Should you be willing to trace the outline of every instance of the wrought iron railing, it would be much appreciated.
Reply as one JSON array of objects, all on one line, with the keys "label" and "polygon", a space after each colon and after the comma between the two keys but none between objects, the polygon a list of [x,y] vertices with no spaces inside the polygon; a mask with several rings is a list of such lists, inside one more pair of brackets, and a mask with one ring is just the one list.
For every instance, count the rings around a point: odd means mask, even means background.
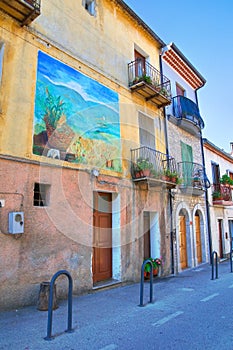
[{"label": "wrought iron railing", "polygon": [[212,187],[212,193],[213,201],[217,201],[221,200],[226,201],[232,201],[232,188],[228,185],[217,183],[219,184],[213,184]]},{"label": "wrought iron railing", "polygon": [[179,162],[178,165],[179,172],[182,180],[182,186],[185,187],[193,187],[203,189],[205,188],[205,184],[204,169],[203,165],[197,163],[189,162]]},{"label": "wrought iron railing", "polygon": [[191,100],[183,96],[177,96],[172,98],[173,102],[173,114],[176,118],[189,120],[199,127],[201,129],[205,128],[204,127],[204,122],[200,115],[199,109],[196,103],[195,103]]},{"label": "wrought iron railing", "polygon": [[139,148],[131,150],[131,168],[132,178],[134,179],[138,178],[147,177],[158,179],[162,179],[163,175],[169,174],[170,178],[174,177],[178,178],[179,175],[176,162],[174,158],[168,155],[155,150],[149,147],[144,146]]},{"label": "wrought iron railing", "polygon": [[130,87],[143,81],[145,83],[152,86],[158,92],[162,95],[166,97],[167,99],[171,99],[171,85],[170,81],[167,77],[163,75],[154,67],[150,64],[144,59],[141,58],[137,58],[136,60],[129,63],[128,65],[128,69],[129,85]]}]

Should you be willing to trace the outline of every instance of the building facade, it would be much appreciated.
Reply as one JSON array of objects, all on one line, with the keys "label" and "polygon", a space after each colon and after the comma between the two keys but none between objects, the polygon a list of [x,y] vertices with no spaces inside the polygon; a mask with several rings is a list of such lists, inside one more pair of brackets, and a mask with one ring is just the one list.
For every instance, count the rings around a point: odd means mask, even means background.
[{"label": "building facade", "polygon": [[[18,307],[36,302],[41,282],[50,280],[54,273],[62,269],[68,270],[73,278],[75,295],[103,285],[121,282],[138,281],[143,260],[149,257],[163,257],[162,275],[171,273],[172,250],[171,245],[171,225],[169,205],[169,190],[177,186],[176,182],[164,179],[162,175],[169,169],[176,169],[176,160],[167,154],[164,108],[171,103],[170,81],[160,73],[160,50],[165,44],[122,0],[89,0],[78,1],[71,0],[64,5],[64,1],[14,0],[0,3],[0,176],[0,226],[1,260],[0,277],[1,308]],[[66,282],[61,279],[57,287],[59,296],[64,296],[67,288]],[[196,210],[203,221],[204,213],[197,202]]]},{"label": "building facade", "polygon": [[197,266],[208,261],[208,232],[206,210],[205,192],[206,188],[206,180],[204,164],[202,140],[202,130],[205,126],[198,107],[197,90],[205,85],[205,80],[200,74],[180,51],[173,42],[162,49],[162,59],[163,73],[171,80],[172,100],[172,104],[166,107],[169,154],[176,157],[179,174],[179,185],[175,190],[171,190],[170,197],[172,218],[173,240],[173,268],[176,273],[184,269]]},{"label": "building facade", "polygon": [[204,138],[204,147],[205,159],[207,175],[211,184],[210,188],[208,190],[209,216],[211,232],[211,241],[212,251],[216,251],[220,259],[229,257],[231,246],[231,241],[233,233],[233,202],[232,198],[233,180],[233,159],[232,154],[226,152],[218,147],[208,140]]}]

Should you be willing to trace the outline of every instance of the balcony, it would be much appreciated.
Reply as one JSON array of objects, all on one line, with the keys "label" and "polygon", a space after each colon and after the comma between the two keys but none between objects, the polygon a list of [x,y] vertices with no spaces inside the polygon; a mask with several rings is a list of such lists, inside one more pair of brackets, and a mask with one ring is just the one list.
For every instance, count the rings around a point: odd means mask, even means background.
[{"label": "balcony", "polygon": [[40,0],[0,0],[0,9],[18,21],[23,27],[23,25],[27,25],[40,15]]},{"label": "balcony", "polygon": [[204,124],[203,120],[200,115],[199,109],[196,103],[195,103],[191,100],[183,96],[177,96],[172,98],[173,115],[176,119],[177,120],[177,124],[185,130],[195,135],[202,129],[204,128]]},{"label": "balcony", "polygon": [[180,187],[179,187],[182,193],[189,195],[200,196],[204,194],[205,188],[204,169],[202,165],[197,163],[189,162],[179,162],[178,165],[179,172],[181,177],[181,183]]},{"label": "balcony", "polygon": [[232,196],[232,188],[230,185],[222,184],[214,184],[212,187],[212,191],[213,205],[227,206],[231,206],[233,205]]},{"label": "balcony", "polygon": [[146,101],[150,101],[160,108],[171,104],[171,87],[170,80],[160,73],[156,68],[151,65],[145,60],[139,58],[132,62],[128,64],[129,88],[130,86],[131,91],[136,93],[143,97]]},{"label": "balcony", "polygon": [[139,148],[131,150],[131,170],[132,178],[135,183],[146,182],[150,184],[150,186],[164,186],[167,188],[175,188],[179,181],[179,175],[177,170],[177,166],[174,158],[148,147],[144,146]]}]

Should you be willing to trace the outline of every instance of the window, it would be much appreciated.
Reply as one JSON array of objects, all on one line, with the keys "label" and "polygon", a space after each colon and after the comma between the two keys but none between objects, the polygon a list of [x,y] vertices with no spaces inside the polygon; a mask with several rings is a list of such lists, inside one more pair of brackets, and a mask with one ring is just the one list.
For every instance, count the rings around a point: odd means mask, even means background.
[{"label": "window", "polygon": [[38,206],[42,207],[44,206],[48,206],[48,201],[50,185],[43,184],[37,183],[35,183],[34,186],[34,206]]},{"label": "window", "polygon": [[138,121],[139,119],[139,130],[140,146],[145,146],[155,149],[155,134],[154,130],[155,128],[154,123],[154,119],[151,118],[139,112]]},{"label": "window", "polygon": [[83,4],[84,8],[88,11],[90,15],[94,16],[95,14],[95,0],[83,0]]},{"label": "window", "polygon": [[217,164],[213,162],[211,162],[212,174],[213,185],[219,185],[220,181],[220,171],[219,164]]},{"label": "window", "polygon": [[180,85],[176,83],[176,95],[179,96],[185,96],[185,89],[183,89]]}]

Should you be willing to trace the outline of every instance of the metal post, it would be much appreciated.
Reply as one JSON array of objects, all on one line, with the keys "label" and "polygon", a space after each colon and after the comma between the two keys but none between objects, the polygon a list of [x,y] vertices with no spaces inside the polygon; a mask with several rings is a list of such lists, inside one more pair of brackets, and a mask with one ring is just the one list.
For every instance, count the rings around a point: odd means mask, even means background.
[{"label": "metal post", "polygon": [[152,303],[153,301],[153,264],[151,260],[149,259],[148,259],[144,261],[141,268],[141,274],[140,291],[140,302],[139,306],[141,307],[145,305],[143,305],[143,301],[144,283],[144,268],[147,263],[151,264],[150,265],[150,301],[148,302]]},{"label": "metal post", "polygon": [[212,278],[210,279],[214,280],[214,267],[215,269],[215,278],[218,279],[218,256],[216,251],[213,251],[212,254]]},{"label": "metal post", "polygon": [[52,338],[52,334],[51,336],[52,330],[52,317],[53,307],[52,309],[53,303],[53,290],[54,284],[57,278],[61,275],[65,275],[68,277],[69,281],[68,301],[68,326],[66,332],[73,332],[72,325],[72,295],[73,283],[72,278],[69,272],[65,270],[61,270],[56,273],[53,276],[50,282],[49,300],[48,311],[47,335],[44,339],[47,340],[51,340]]}]

